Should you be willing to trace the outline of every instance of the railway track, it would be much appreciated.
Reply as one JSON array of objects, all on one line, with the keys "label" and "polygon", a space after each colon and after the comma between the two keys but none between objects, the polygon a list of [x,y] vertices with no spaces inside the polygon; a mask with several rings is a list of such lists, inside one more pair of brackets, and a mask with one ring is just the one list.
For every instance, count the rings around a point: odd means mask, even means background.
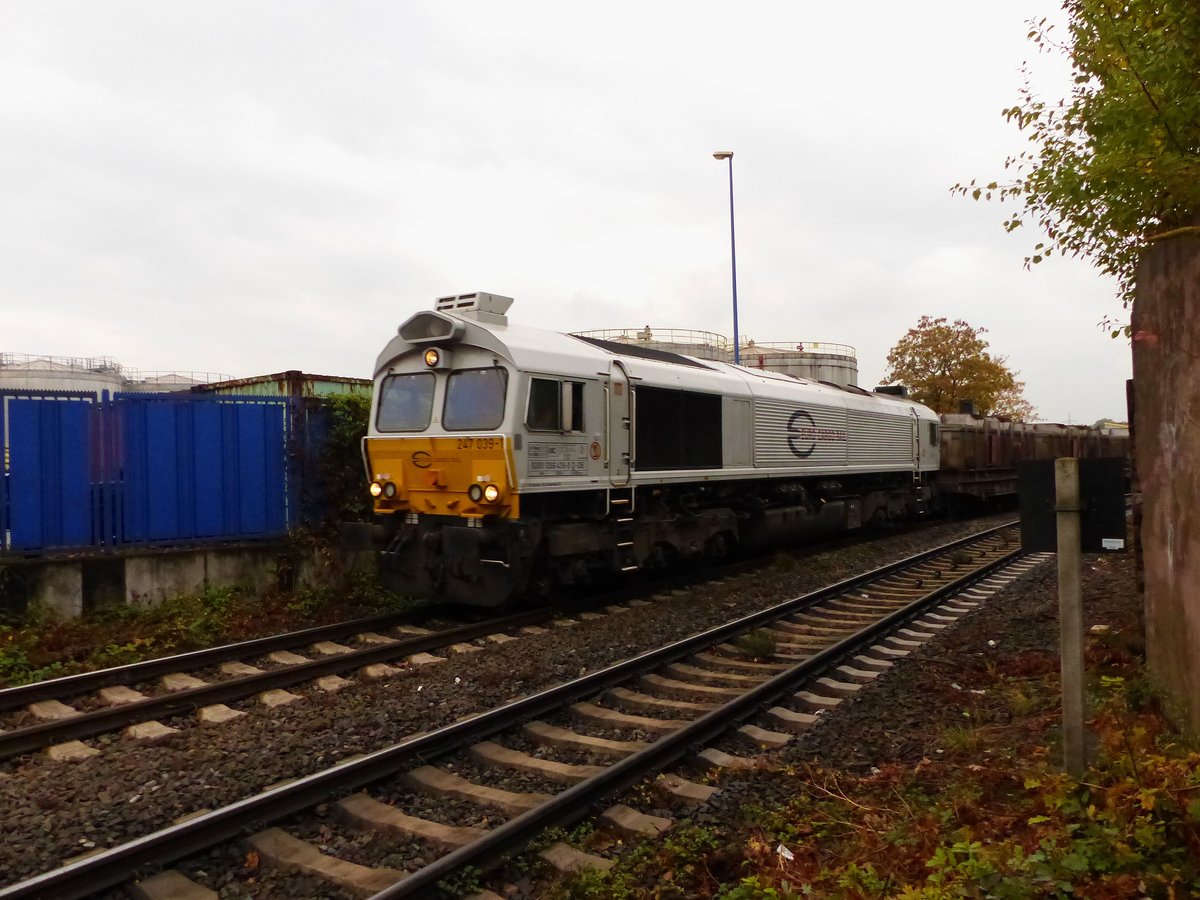
[{"label": "railway track", "polygon": [[[552,688],[201,815],[0,891],[0,897],[78,897],[174,863],[222,842],[244,840],[263,864],[300,869],[351,895],[426,896],[439,881],[466,867],[481,869],[522,848],[551,826],[573,823],[624,788],[698,754],[702,767],[749,765],[736,747],[781,747],[980,602],[1007,577],[992,574],[1006,565],[1023,569],[1036,563],[1018,560],[1013,529],[1000,528],[975,538],[959,541],[755,613]],[[332,803],[336,816],[359,827],[422,842],[436,858],[410,872],[336,859],[294,836],[315,807]],[[504,824],[488,828],[453,826],[406,813],[377,797],[394,798],[398,792],[424,791],[489,807],[488,825],[499,815]],[[506,791],[467,781],[457,771],[520,770],[549,789],[527,793]],[[610,826],[633,833],[656,833],[671,822],[619,806],[606,812]],[[770,661],[750,660],[732,643],[747,632],[768,629],[778,648]],[[174,869],[142,881],[143,896],[169,897],[188,876]],[[679,803],[697,802],[711,789],[674,775],[667,782]],[[549,848],[547,856],[564,866],[605,864],[562,845]]]},{"label": "railway track", "polygon": [[[347,687],[346,675],[371,680],[394,674],[396,664],[416,667],[429,661],[432,651],[470,652],[479,648],[470,642],[489,639],[500,640],[525,628],[538,627],[557,616],[586,615],[636,596],[643,588],[627,588],[587,599],[477,620],[458,626],[428,628],[414,623],[430,620],[431,612],[390,614],[322,626],[0,690],[0,761],[46,748],[54,759],[80,759],[99,752],[81,740],[123,729],[132,738],[153,740],[177,730],[161,720],[193,715],[199,724],[226,722],[240,714],[227,704],[256,697],[265,706],[283,705],[299,698],[286,689],[304,684],[329,693]],[[669,588],[752,569],[758,560],[662,580],[658,587]],[[439,610],[439,622],[447,615]]]}]

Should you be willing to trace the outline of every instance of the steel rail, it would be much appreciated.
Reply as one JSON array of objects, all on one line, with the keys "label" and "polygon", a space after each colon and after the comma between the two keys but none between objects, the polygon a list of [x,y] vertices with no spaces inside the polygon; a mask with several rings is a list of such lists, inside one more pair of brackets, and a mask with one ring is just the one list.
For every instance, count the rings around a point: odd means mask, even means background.
[{"label": "steel rail", "polygon": [[[465,626],[409,637],[245,676],[228,678],[212,684],[191,688],[0,733],[0,760],[35,751],[50,744],[94,736],[138,722],[190,713],[203,706],[244,699],[250,695],[413,654],[441,648],[450,644],[470,641],[494,633],[541,622],[558,615],[569,615],[628,598],[640,592],[633,586],[568,605],[532,609]],[[698,574],[700,578],[744,572],[762,565],[757,559]],[[689,573],[654,583],[658,590],[696,581],[698,573]],[[311,629],[275,637],[282,638],[310,635],[321,629]],[[221,650],[257,645],[259,640],[214,649]],[[357,633],[350,623],[340,623],[342,633]],[[186,654],[148,663],[185,659],[196,654]],[[95,674],[122,671],[131,667],[118,667]],[[290,645],[299,646],[312,640],[310,636]],[[265,651],[239,657],[261,655]],[[166,672],[180,671],[169,667]]]},{"label": "steel rail", "polygon": [[[446,615],[455,611],[477,611],[472,607],[441,606],[400,613],[389,613],[310,628],[87,672],[0,689],[0,713],[39,701],[83,695],[113,685],[127,685],[150,680],[165,674],[204,668],[223,662],[261,656],[279,650],[292,649],[322,640],[335,640],[366,631],[413,623],[430,614]],[[524,616],[533,616],[535,621],[557,615],[569,615],[635,597],[647,587],[643,584],[627,586],[573,603],[539,607],[491,620],[496,630],[529,623],[523,620],[515,624],[509,620]],[[702,571],[679,574],[656,580],[650,588],[660,590],[693,583],[698,579],[719,577],[760,567],[764,561],[756,559]]]},{"label": "steel rail", "polygon": [[334,640],[361,632],[408,623],[415,618],[414,612],[382,614],[330,625],[320,626],[163,657],[6,688],[0,690],[0,712],[47,699],[56,699],[88,693],[109,686],[150,680],[165,674],[202,668],[228,661],[263,655],[278,650],[289,649],[320,640]]},{"label": "steel rail", "polygon": [[324,676],[443,647],[449,644],[470,641],[493,633],[546,620],[553,612],[543,610],[525,612],[466,626],[403,638],[254,674],[230,678],[199,687],[184,689],[165,694],[0,733],[0,760],[31,752],[52,743],[97,735],[137,722],[186,714],[204,706],[238,700],[262,691],[285,687]]},{"label": "steel rail", "polygon": [[659,738],[647,747],[607,767],[604,771],[553,796],[550,800],[489,831],[486,835],[440,858],[373,896],[369,900],[398,900],[435,885],[440,880],[470,865],[484,870],[519,849],[549,828],[567,826],[588,815],[601,800],[659,771],[727,731],[732,726],[785,695],[899,625],[916,619],[947,596],[952,596],[1021,555],[1019,547],[952,582],[938,588],[755,687],[684,726]]},{"label": "steel rail", "polygon": [[[951,550],[987,539],[1016,523],[1009,522],[880,567],[691,636],[529,696],[348,761],[101,852],[1,889],[0,900],[73,900],[125,881],[136,871],[173,862],[240,836],[246,831],[391,776],[406,766],[450,753],[509,728],[517,722],[545,714],[579,698],[589,696],[670,661],[725,640],[768,621],[779,618]],[[495,829],[507,845],[508,823]],[[903,609],[882,620],[890,622],[902,614]],[[819,657],[828,661],[833,654],[823,650]],[[671,736],[665,736],[651,746],[656,747]],[[968,575],[952,584],[975,579]]]}]

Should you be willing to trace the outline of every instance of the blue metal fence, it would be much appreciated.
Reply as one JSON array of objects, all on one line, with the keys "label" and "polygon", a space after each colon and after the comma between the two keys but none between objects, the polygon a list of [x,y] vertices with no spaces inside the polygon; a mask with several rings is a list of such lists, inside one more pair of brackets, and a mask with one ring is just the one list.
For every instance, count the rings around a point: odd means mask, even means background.
[{"label": "blue metal fence", "polygon": [[293,412],[289,399],[141,394],[92,395],[42,392],[0,393],[4,462],[0,484],[0,550],[25,551],[282,536],[297,519],[296,471],[290,466]]},{"label": "blue metal fence", "polygon": [[3,427],[3,475],[0,479],[0,533],[5,545],[18,549],[49,547],[72,548],[93,544],[91,476],[92,472],[92,429],[95,395],[77,392],[8,392],[0,393],[0,423]]}]

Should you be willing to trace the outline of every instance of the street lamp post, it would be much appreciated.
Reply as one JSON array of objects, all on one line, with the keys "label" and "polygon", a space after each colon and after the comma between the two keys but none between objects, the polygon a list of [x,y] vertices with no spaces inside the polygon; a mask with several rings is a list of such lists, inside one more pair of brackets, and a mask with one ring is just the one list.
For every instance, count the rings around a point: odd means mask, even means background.
[{"label": "street lamp post", "polygon": [[738,315],[736,265],[736,249],[734,219],[734,201],[732,168],[733,150],[714,151],[713,155],[716,160],[728,160],[729,180],[730,214],[732,294],[733,310],[733,327],[734,361],[735,365],[740,365],[740,346],[738,328]]}]

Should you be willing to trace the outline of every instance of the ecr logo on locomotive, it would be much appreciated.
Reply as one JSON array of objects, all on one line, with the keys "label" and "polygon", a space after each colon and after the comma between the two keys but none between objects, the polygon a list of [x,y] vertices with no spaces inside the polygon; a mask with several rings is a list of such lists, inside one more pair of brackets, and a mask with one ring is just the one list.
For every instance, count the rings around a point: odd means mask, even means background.
[{"label": "ecr logo on locomotive", "polygon": [[848,439],[845,431],[826,427],[818,427],[811,413],[801,409],[792,413],[787,424],[788,437],[787,442],[792,454],[799,458],[808,458],[814,453],[818,442],[844,442]]}]

